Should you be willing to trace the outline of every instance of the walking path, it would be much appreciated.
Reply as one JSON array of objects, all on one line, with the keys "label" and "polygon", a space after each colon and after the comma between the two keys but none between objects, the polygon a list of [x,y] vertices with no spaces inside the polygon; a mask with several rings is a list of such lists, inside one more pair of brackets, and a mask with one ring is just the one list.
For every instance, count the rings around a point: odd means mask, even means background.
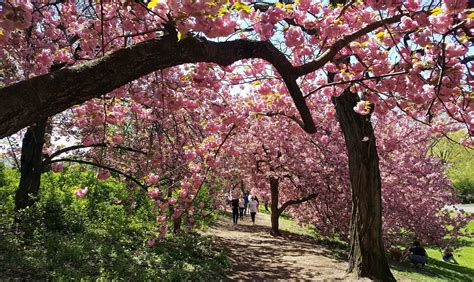
[{"label": "walking path", "polygon": [[474,213],[474,204],[458,204],[454,205],[447,206],[445,207],[449,210],[455,211],[453,210],[464,210],[465,212]]},{"label": "walking path", "polygon": [[329,249],[315,244],[313,239],[309,236],[292,233],[287,233],[282,237],[274,237],[269,234],[270,226],[270,215],[259,213],[257,216],[256,225],[253,227],[249,215],[236,226],[232,226],[232,217],[221,218],[217,225],[206,231],[207,235],[213,236],[216,241],[229,250],[232,267],[227,274],[228,278],[234,280],[290,279],[333,280],[341,280],[345,279],[346,262],[336,260]]}]

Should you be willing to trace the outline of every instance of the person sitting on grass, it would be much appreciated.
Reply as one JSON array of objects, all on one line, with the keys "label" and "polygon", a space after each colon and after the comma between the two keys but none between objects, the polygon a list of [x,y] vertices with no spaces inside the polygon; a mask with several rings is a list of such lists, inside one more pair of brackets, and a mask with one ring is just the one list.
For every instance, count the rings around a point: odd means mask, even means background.
[{"label": "person sitting on grass", "polygon": [[452,254],[453,250],[449,247],[444,250],[444,252],[442,258],[445,262],[451,262],[455,264],[459,264],[458,263],[455,259],[453,253]]},{"label": "person sitting on grass", "polygon": [[425,250],[421,245],[419,241],[415,240],[412,247],[411,247],[407,250],[407,254],[410,261],[412,263],[416,266],[417,266],[421,265],[423,268],[426,263],[427,263],[428,259],[428,258],[427,254]]}]

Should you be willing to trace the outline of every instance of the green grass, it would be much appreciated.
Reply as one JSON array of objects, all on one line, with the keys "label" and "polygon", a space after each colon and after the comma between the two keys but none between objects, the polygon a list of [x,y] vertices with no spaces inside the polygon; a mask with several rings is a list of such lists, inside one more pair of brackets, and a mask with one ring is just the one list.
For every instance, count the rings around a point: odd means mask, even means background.
[{"label": "green grass", "polygon": [[416,268],[407,263],[391,264],[392,270],[397,280],[431,281],[474,281],[474,239],[471,234],[474,232],[474,221],[470,221],[465,231],[466,235],[458,239],[462,242],[464,246],[454,252],[455,258],[459,264],[446,263],[441,259],[442,255],[441,250],[434,248],[426,248],[429,258],[429,263],[422,269]]},{"label": "green grass", "polygon": [[[283,214],[280,215],[279,222],[280,231],[284,231],[301,235],[305,235],[312,236],[314,235],[313,231],[309,228],[298,224],[287,215],[283,213]],[[262,213],[266,214],[271,215],[271,211],[268,211],[264,209],[263,205],[259,205],[259,212]]]},{"label": "green grass", "polygon": [[[465,203],[474,203],[474,152],[461,145],[448,140],[449,139],[443,137],[441,139],[433,141],[433,146],[430,151],[430,154],[446,162],[449,164],[447,172],[451,180],[459,195]],[[456,141],[463,137],[466,133],[463,129],[454,133],[448,134],[450,138]]]},{"label": "green grass", "polygon": [[208,277],[223,279],[223,269],[230,265],[225,251],[215,247],[209,239],[195,234],[188,234],[184,236],[168,236],[153,248],[147,248],[143,241],[138,240],[137,236],[122,236],[116,241],[112,239],[110,235],[85,233],[71,235],[67,234],[50,233],[40,238],[26,240],[13,232],[2,230],[0,236],[0,280],[10,279],[29,280],[58,280],[83,279],[90,280],[101,279],[143,281],[161,279],[174,281],[191,280],[204,280]]},{"label": "green grass", "polygon": [[[463,242],[463,247],[455,251],[454,255],[459,265],[444,262],[441,258],[442,257],[441,250],[434,248],[427,247],[426,249],[430,259],[428,264],[422,269],[416,268],[407,262],[391,264],[391,269],[397,280],[408,281],[474,281],[474,239],[472,235],[460,237],[459,240]],[[347,243],[341,241],[334,238],[329,238],[318,235],[315,231],[308,227],[300,226],[288,216],[284,215],[280,217],[280,230],[301,235],[312,236],[320,244],[330,246],[336,258],[343,260],[347,259],[347,251],[348,247]],[[468,235],[474,233],[474,221],[471,221],[464,232]],[[271,214],[269,212],[260,207],[260,213]]]}]

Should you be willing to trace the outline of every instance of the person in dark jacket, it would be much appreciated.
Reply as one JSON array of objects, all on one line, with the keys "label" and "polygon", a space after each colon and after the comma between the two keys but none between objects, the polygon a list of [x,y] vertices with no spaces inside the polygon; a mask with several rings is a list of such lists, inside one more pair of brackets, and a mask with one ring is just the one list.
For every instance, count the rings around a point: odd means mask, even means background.
[{"label": "person in dark jacket", "polygon": [[411,247],[407,250],[407,254],[410,261],[412,263],[416,266],[417,266],[421,265],[422,267],[427,263],[428,259],[428,257],[426,251],[421,245],[419,241],[415,240],[413,243],[412,247]]},{"label": "person in dark jacket", "polygon": [[453,252],[454,251],[450,248],[446,248],[443,253],[442,259],[446,262],[451,262],[455,264],[459,264],[458,263],[454,257]]},{"label": "person in dark jacket", "polygon": [[231,203],[233,220],[233,224],[236,225],[237,225],[238,220],[239,216],[239,194],[237,190],[235,188],[232,192],[232,198]]},{"label": "person in dark jacket", "polygon": [[247,215],[247,212],[249,200],[249,193],[248,191],[244,193],[244,198],[243,196],[244,202],[244,215]]}]

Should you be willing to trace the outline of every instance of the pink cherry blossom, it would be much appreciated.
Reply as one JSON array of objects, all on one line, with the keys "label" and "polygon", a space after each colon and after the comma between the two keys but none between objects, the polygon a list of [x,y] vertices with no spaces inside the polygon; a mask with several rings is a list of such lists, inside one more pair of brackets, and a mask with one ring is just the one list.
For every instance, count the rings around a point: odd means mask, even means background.
[{"label": "pink cherry blossom", "polygon": [[104,180],[108,179],[111,175],[110,171],[106,169],[99,169],[97,174],[97,178],[101,180]]},{"label": "pink cherry blossom", "polygon": [[369,114],[369,106],[368,101],[359,101],[355,107],[354,106],[354,111],[358,113],[358,114],[365,115]]},{"label": "pink cherry blossom", "polygon": [[154,239],[149,239],[151,240],[147,240],[146,245],[148,248],[151,248],[155,246],[156,242]]},{"label": "pink cherry blossom", "polygon": [[53,163],[51,166],[52,171],[55,172],[62,172],[64,170],[64,166],[63,163]]},{"label": "pink cherry blossom", "polygon": [[87,195],[88,189],[86,186],[85,188],[79,189],[78,188],[75,192],[75,195],[79,198],[83,198]]},{"label": "pink cherry blossom", "polygon": [[151,176],[150,174],[146,180],[146,183],[149,185],[153,185],[157,184],[159,180],[159,176],[155,174],[151,174]]},{"label": "pink cherry blossom", "polygon": [[302,35],[301,29],[298,27],[294,27],[292,26],[286,31],[285,36],[285,42],[288,47],[293,47],[300,46],[304,43],[304,39]]},{"label": "pink cherry blossom", "polygon": [[159,189],[149,189],[151,190],[147,190],[149,191],[147,192],[150,197],[153,198],[157,198],[160,194]]}]

